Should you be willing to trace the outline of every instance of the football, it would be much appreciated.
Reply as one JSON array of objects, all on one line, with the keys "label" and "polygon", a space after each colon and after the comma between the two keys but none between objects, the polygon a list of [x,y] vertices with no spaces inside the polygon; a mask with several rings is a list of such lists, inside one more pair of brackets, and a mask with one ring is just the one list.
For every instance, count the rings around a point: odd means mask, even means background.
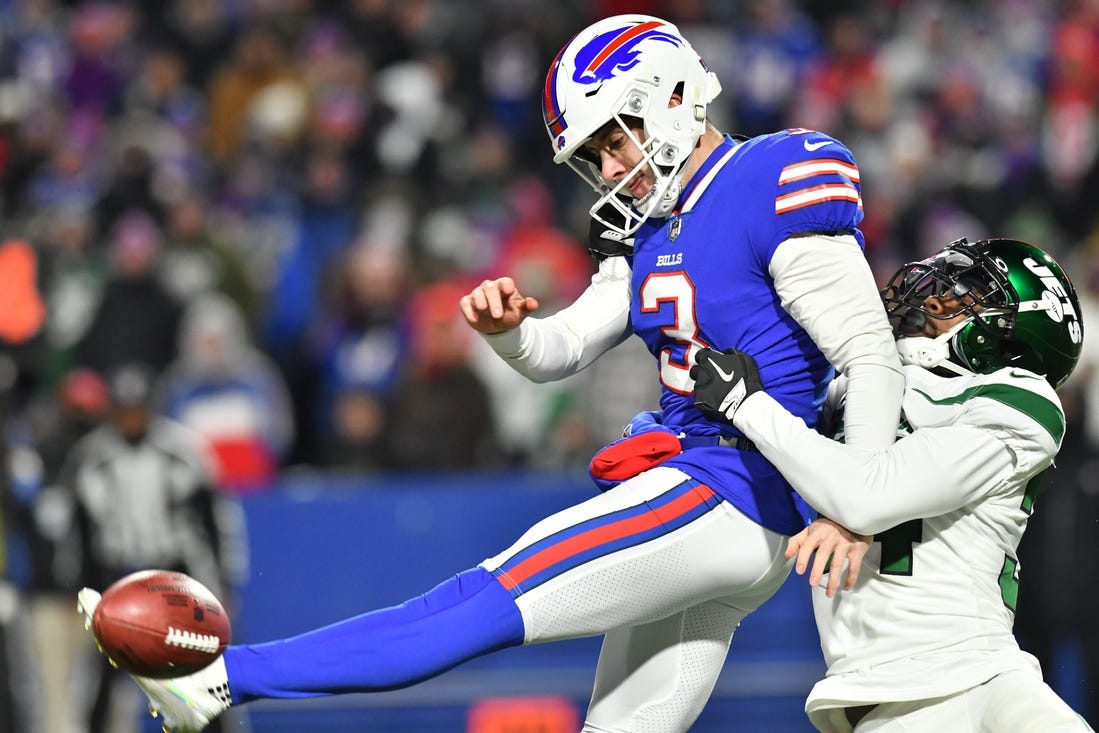
[{"label": "football", "polygon": [[201,669],[217,659],[231,639],[231,624],[224,607],[208,588],[184,573],[161,570],[147,570],[134,573],[119,580],[104,591],[92,618],[92,629],[97,641],[113,663],[123,670],[142,676],[162,678],[182,676]]}]

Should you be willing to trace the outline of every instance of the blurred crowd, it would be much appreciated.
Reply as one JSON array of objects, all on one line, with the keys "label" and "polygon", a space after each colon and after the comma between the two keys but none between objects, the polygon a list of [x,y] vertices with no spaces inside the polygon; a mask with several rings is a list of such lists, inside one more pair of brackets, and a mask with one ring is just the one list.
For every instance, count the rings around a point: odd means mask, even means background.
[{"label": "blurred crowd", "polygon": [[[573,300],[595,269],[584,248],[591,193],[566,167],[554,167],[538,104],[546,66],[572,34],[596,18],[623,12],[653,13],[676,23],[722,80],[724,91],[710,110],[719,128],[751,135],[793,126],[824,130],[849,144],[861,168],[868,256],[883,283],[899,263],[927,255],[958,236],[1007,235],[1036,242],[1065,263],[1084,300],[1084,322],[1099,324],[1099,211],[1099,0],[900,0],[878,1],[699,0],[0,0],[0,408],[10,470],[3,488],[5,522],[49,547],[40,558],[8,558],[7,573],[20,586],[67,591],[80,579],[55,540],[66,535],[62,502],[44,501],[82,458],[73,447],[117,417],[119,374],[145,373],[149,414],[200,437],[212,491],[229,499],[269,489],[289,470],[350,471],[368,478],[386,471],[581,467],[636,411],[654,407],[658,389],[650,358],[632,341],[569,381],[533,386],[508,369],[460,321],[457,298],[484,277],[509,274],[549,312]],[[1099,610],[1099,599],[1063,569],[1094,544],[1099,489],[1093,477],[1099,434],[1099,349],[1089,337],[1081,369],[1064,391],[1076,432],[1055,482],[1069,506],[1027,535],[1035,556],[1074,599],[1070,606],[1031,601],[1033,619],[1056,616],[1057,629],[1075,629]],[[223,583],[242,570],[239,556],[221,557]]]}]

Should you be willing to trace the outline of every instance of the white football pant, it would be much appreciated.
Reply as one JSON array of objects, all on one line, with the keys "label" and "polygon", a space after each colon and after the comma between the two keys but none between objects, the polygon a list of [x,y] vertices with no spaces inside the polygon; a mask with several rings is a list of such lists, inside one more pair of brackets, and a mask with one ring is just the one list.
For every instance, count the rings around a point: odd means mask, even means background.
[{"label": "white football pant", "polygon": [[761,527],[720,497],[708,496],[704,505],[695,500],[711,491],[702,484],[680,496],[685,486],[698,483],[677,469],[659,466],[581,504],[562,511],[537,523],[506,551],[482,563],[508,586],[510,582],[525,624],[525,644],[605,634],[584,731],[590,733],[672,733],[688,730],[707,702],[724,663],[733,633],[742,619],[777,592],[793,564],[785,558],[786,537]]}]

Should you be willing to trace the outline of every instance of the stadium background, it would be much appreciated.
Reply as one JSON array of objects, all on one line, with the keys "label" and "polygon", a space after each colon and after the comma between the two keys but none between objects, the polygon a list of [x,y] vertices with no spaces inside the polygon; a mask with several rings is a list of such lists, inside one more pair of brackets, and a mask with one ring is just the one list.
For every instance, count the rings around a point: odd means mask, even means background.
[{"label": "stadium background", "polygon": [[[58,410],[99,405],[95,376],[131,358],[151,363],[183,396],[160,406],[208,435],[220,461],[222,490],[246,508],[250,556],[236,593],[238,640],[258,641],[405,598],[510,542],[528,522],[589,492],[585,462],[636,410],[653,406],[655,387],[648,357],[633,343],[564,384],[533,386],[514,378],[457,320],[456,297],[486,275],[510,273],[551,312],[581,290],[593,268],[583,249],[590,194],[569,170],[552,166],[538,97],[548,60],[572,34],[598,16],[642,11],[675,21],[724,83],[710,114],[720,129],[751,135],[791,126],[821,129],[848,143],[862,170],[867,253],[879,278],[961,236],[1009,235],[1038,243],[1060,258],[1079,287],[1089,324],[1098,280],[1095,201],[1099,179],[1099,2],[894,0],[883,2],[528,0],[202,0],[90,2],[6,0],[0,4],[0,367],[9,458],[4,509],[4,624],[17,624],[21,610],[46,585],[28,558],[36,503],[64,449],[52,429]],[[1021,554],[1025,569],[1019,630],[1052,638],[1048,677],[1076,707],[1096,716],[1096,679],[1085,679],[1086,661],[1098,654],[1088,622],[1099,608],[1091,553],[1099,528],[1094,460],[1099,423],[1090,337],[1082,367],[1063,393],[1073,428]],[[583,711],[597,646],[595,641],[513,651],[470,665],[413,691],[300,705],[262,704],[241,719],[257,731],[382,730],[505,730],[482,698],[559,695],[568,710]],[[739,632],[726,674],[697,729],[808,730],[800,702],[821,666],[805,590],[797,579]],[[124,273],[137,271],[176,303],[160,320],[137,300],[103,308]],[[198,345],[204,337],[221,338],[220,364],[248,384],[249,399],[199,400],[215,390]],[[15,674],[13,687],[33,691],[33,674]],[[562,713],[553,699],[545,701],[546,722]]]}]

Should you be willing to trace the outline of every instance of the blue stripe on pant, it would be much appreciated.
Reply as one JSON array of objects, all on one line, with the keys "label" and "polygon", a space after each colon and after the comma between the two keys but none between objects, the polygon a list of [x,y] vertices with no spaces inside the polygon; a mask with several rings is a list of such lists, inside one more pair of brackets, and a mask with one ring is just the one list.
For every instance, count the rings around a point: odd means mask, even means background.
[{"label": "blue stripe on pant", "polygon": [[493,572],[515,598],[568,571],[593,560],[623,549],[636,546],[665,535],[690,523],[724,501],[707,486],[692,479],[681,482],[662,494],[643,503],[585,521],[549,536],[517,552]]},{"label": "blue stripe on pant", "polygon": [[239,703],[258,698],[298,698],[342,693],[380,691],[405,687],[434,676],[476,656],[523,643],[524,623],[515,602],[490,572],[478,567],[458,574],[428,592],[400,605],[367,613],[297,636],[261,644],[229,646],[224,654],[233,701]]}]

